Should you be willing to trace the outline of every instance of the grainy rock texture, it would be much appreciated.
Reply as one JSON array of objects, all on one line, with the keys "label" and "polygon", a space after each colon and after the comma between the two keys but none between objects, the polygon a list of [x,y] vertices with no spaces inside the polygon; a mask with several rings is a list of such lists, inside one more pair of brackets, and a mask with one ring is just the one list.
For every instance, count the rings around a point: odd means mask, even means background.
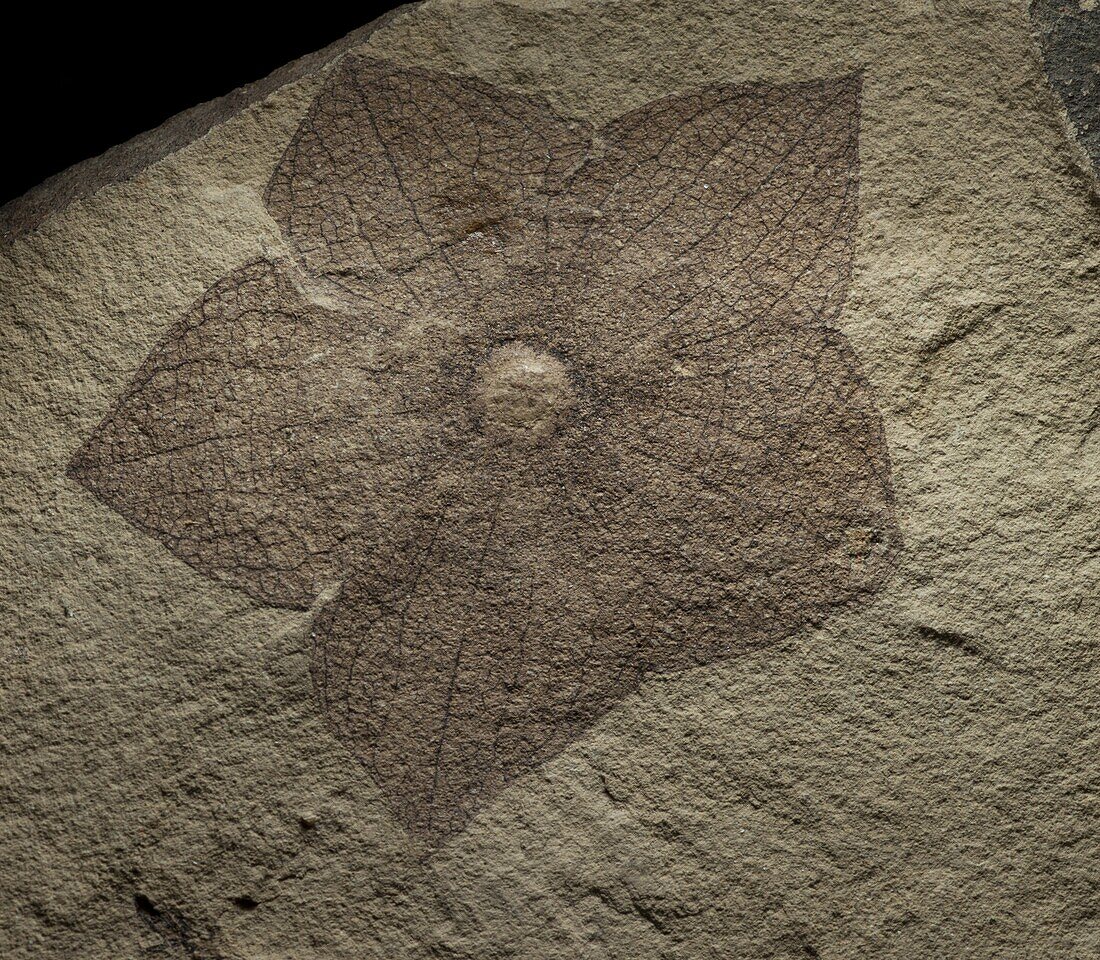
[{"label": "grainy rock texture", "polygon": [[122,165],[78,169],[9,216],[0,261],[3,306],[3,646],[0,951],[6,957],[385,958],[1088,957],[1100,954],[1100,383],[1100,215],[1085,152],[1066,130],[1039,13],[1018,2],[687,3],[425,0]]}]

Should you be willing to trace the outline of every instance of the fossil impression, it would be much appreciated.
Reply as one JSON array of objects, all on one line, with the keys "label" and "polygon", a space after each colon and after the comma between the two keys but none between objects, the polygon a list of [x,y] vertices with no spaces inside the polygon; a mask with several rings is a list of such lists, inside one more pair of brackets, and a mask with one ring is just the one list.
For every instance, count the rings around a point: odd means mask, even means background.
[{"label": "fossil impression", "polygon": [[320,92],[273,174],[265,199],[292,255],[246,264],[217,282],[169,332],[71,463],[70,476],[194,568],[271,606],[317,608],[312,669],[318,700],[333,730],[369,770],[399,821],[434,842],[460,829],[480,805],[559,750],[654,672],[685,669],[786,637],[882,586],[899,545],[882,423],[853,351],[836,325],[849,282],[857,207],[859,78],[786,85],[720,85],[651,103],[597,129],[559,115],[542,101],[467,79],[348,56]]}]

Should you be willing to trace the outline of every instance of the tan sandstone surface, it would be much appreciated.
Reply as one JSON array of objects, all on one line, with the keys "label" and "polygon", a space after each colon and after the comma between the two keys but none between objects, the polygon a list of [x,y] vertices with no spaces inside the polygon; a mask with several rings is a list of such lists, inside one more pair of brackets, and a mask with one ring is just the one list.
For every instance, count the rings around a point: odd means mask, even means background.
[{"label": "tan sandstone surface", "polygon": [[[4,328],[0,548],[4,557],[0,953],[9,958],[711,958],[1089,958],[1100,952],[1100,199],[1047,84],[1025,4],[936,0],[761,3],[426,0],[231,106],[132,164],[6,218],[0,268]],[[756,502],[743,487],[708,487],[681,510],[673,480],[654,484],[646,512],[615,514],[614,547],[676,529],[694,552],[608,565],[578,561],[596,529],[554,512],[577,485],[611,505],[626,496],[607,477],[643,477],[634,452],[651,411],[598,335],[634,307],[616,287],[571,283],[604,254],[641,290],[655,263],[680,285],[734,275],[721,247],[702,244],[728,218],[722,180],[685,176],[646,224],[677,202],[693,213],[631,259],[592,210],[579,168],[609,197],[635,176],[627,161],[640,149],[670,181],[684,169],[651,144],[665,103],[685,126],[736,96],[764,105],[722,115],[726,131],[766,118],[768,136],[813,149],[786,188],[822,193],[788,240],[785,327],[742,346],[767,358],[722,382],[765,383],[768,410],[825,412],[757,450],[752,391],[724,393],[747,446],[711,441],[708,464],[752,463],[753,491],[771,504],[773,467],[857,434],[842,458],[807,457],[737,549],[722,540],[711,496]],[[199,407],[162,419],[173,397],[208,395],[222,417],[244,417],[209,380],[238,341],[189,341],[190,331],[255,315],[279,347],[258,366],[308,362],[369,303],[389,312],[364,341],[342,340],[338,371],[396,372],[385,401],[321,444],[314,421],[267,457],[311,451],[303,490],[339,494],[340,517],[306,522],[292,577],[269,580],[272,538],[246,537],[241,503],[205,499],[212,464],[202,461],[172,505],[127,467],[127,451],[158,442],[150,409],[175,432]],[[525,156],[547,161],[470,199],[444,178],[423,252],[403,239],[408,222],[371,218],[377,190],[344,138],[340,90],[414,82],[481,109],[540,134]],[[415,638],[426,694],[379,720],[376,698],[346,692],[335,715],[328,669],[375,670],[379,637]],[[612,643],[577,666],[534,654],[538,683],[494,677],[499,624],[530,621],[538,603],[551,654],[596,618]],[[419,551],[380,555],[378,544],[413,543],[435,501],[466,524],[439,549],[441,576],[409,628],[376,585],[388,576],[417,583]],[[528,498],[527,447],[588,419],[622,469],[588,465],[586,439],[546,456],[538,496]],[[745,599],[715,601],[724,569],[740,590],[776,551],[793,573]],[[368,476],[312,470],[350,463],[347,450],[391,433],[395,450]],[[324,222],[296,219],[327,164],[352,194],[335,196]],[[675,354],[681,414],[706,392],[688,384],[720,348]],[[498,523],[555,551],[485,562]],[[444,466],[430,494],[387,470],[413,456]],[[408,399],[427,382],[434,397],[411,455]],[[487,278],[481,236],[499,237],[511,281]],[[529,571],[579,570],[576,580],[509,594]],[[494,461],[452,459],[456,438],[480,430]],[[472,418],[428,429],[469,382]],[[171,346],[174,393],[141,394],[168,351]],[[748,273],[733,284],[758,309],[770,281]],[[419,122],[415,110],[377,141],[379,157]],[[447,643],[441,624],[458,636],[454,672],[433,678]],[[343,410],[333,373],[309,408]],[[419,753],[418,703],[432,716],[434,752]],[[458,256],[441,282],[433,258],[462,233]],[[488,666],[459,683],[458,659],[473,648]],[[516,346],[555,336],[570,317],[578,322],[552,351]],[[537,502],[552,533],[531,532],[522,504]],[[786,221],[760,200],[764,244]],[[203,523],[236,530],[231,561]],[[253,433],[216,470],[259,454]],[[685,425],[654,456],[678,464]],[[664,340],[638,349],[647,364],[669,359]],[[500,511],[485,512],[484,491],[512,491]],[[756,221],[747,214],[729,242],[741,251]],[[269,418],[264,388],[239,403]],[[507,641],[509,670],[535,649]],[[829,255],[800,266],[803,240]],[[698,329],[725,322],[721,297]],[[467,280],[497,297],[463,300]],[[451,720],[456,688],[471,712]],[[374,510],[381,486],[399,505]],[[588,667],[613,678],[592,691]],[[521,428],[536,440],[501,446]],[[442,756],[448,723],[458,752]],[[562,234],[584,254],[558,253]],[[566,680],[582,693],[553,700]],[[355,240],[338,232],[354,213]]]}]

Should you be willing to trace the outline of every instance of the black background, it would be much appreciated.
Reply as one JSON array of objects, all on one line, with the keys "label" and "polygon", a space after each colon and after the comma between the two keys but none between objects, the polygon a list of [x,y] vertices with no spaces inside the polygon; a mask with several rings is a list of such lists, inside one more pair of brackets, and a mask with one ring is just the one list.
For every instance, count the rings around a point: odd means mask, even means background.
[{"label": "black background", "polygon": [[337,5],[307,4],[304,14],[277,13],[280,4],[269,4],[249,16],[234,11],[231,5],[154,5],[137,12],[100,7],[91,12],[66,12],[62,5],[42,3],[10,9],[3,27],[5,38],[0,64],[4,94],[4,161],[0,181],[0,205],[20,195],[53,174],[157,126],[176,113],[261,78],[290,61],[324,47],[400,3],[358,3],[349,10]]}]

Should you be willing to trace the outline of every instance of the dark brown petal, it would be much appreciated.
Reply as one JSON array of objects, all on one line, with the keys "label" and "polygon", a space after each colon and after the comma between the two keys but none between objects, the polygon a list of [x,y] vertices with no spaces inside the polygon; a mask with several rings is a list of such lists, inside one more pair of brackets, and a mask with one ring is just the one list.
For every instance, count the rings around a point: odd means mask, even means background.
[{"label": "dark brown petal", "polygon": [[767,330],[750,327],[730,336],[722,353],[701,348],[679,357],[677,371],[642,397],[621,405],[610,420],[608,444],[619,451],[616,474],[631,493],[619,499],[618,544],[650,575],[632,601],[661,626],[659,664],[666,670],[707,662],[760,643],[781,639],[822,620],[835,608],[878,589],[889,574],[899,543],[885,437],[869,386],[842,335],[818,328]]},{"label": "dark brown petal", "polygon": [[[510,93],[473,78],[462,78],[351,55],[344,60],[319,94],[273,175],[266,198],[271,213],[310,269],[360,294],[387,297],[406,305],[428,301],[442,309],[457,292],[479,289],[499,278],[510,247],[530,242],[529,225],[543,219],[548,195],[557,192],[569,171],[581,161],[590,143],[587,125],[560,117],[540,100]],[[396,280],[404,287],[378,286],[383,277]]]},{"label": "dark brown petal", "polygon": [[313,674],[320,701],[332,726],[368,768],[396,816],[408,828],[435,841],[461,828],[475,810],[516,778],[553,755],[638,684],[645,664],[644,637],[630,627],[627,610],[615,603],[614,571],[602,565],[586,535],[552,500],[534,503],[519,494],[476,488],[448,494],[429,504],[411,538],[357,571],[315,624]]},{"label": "dark brown petal", "polygon": [[258,600],[279,606],[306,607],[325,585],[343,579],[349,553],[375,542],[393,515],[378,508],[402,502],[412,473],[417,421],[391,403],[393,378],[382,350],[383,328],[391,319],[382,309],[369,316],[349,316],[317,305],[298,287],[293,269],[260,260],[240,268],[216,284],[169,332],[138,370],[128,389],[70,463],[69,474],[104,502],[202,572],[240,588]]},{"label": "dark brown petal", "polygon": [[767,328],[822,327],[834,323],[841,311],[851,273],[853,233],[857,217],[859,78],[784,85],[757,84],[714,87],[652,103],[611,123],[599,135],[600,150],[576,172],[554,210],[557,235],[573,246],[561,266],[554,313],[581,352],[616,375],[636,362],[640,350],[654,352],[666,367],[675,352],[705,343],[718,355],[729,348],[724,339],[750,322]]}]

